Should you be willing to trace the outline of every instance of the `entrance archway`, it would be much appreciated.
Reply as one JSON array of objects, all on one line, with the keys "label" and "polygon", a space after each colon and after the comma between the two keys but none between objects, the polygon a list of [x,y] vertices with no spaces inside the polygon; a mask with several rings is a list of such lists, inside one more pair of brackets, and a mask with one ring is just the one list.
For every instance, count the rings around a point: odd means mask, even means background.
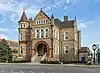
[{"label": "entrance archway", "polygon": [[47,48],[45,44],[41,43],[39,45],[38,43],[37,50],[38,56],[42,56],[47,52]]},{"label": "entrance archway", "polygon": [[38,56],[42,56],[46,53],[47,56],[48,54],[48,49],[49,47],[47,43],[43,41],[40,41],[36,43],[35,47],[36,51],[38,54]]}]

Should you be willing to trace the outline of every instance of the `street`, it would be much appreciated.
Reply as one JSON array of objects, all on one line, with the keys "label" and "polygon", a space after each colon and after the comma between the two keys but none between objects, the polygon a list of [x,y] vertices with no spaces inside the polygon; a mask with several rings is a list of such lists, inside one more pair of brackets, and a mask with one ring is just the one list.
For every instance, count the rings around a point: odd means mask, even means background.
[{"label": "street", "polygon": [[89,68],[75,67],[70,67],[58,65],[39,65],[25,64],[26,65],[22,64],[0,64],[0,73],[100,73],[100,69],[98,68]]}]

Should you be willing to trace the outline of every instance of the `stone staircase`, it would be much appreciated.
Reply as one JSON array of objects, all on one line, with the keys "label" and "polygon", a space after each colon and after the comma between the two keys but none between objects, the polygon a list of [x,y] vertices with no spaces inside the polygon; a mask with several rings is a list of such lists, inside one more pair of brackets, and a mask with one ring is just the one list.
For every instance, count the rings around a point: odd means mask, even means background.
[{"label": "stone staircase", "polygon": [[36,62],[40,62],[42,57],[43,56],[37,56],[35,60],[33,61]]}]

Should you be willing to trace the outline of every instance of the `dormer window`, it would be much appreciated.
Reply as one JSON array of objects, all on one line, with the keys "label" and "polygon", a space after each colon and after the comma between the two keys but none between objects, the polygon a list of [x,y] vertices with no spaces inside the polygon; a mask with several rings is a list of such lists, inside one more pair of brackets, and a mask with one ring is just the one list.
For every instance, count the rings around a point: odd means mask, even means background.
[{"label": "dormer window", "polygon": [[41,20],[41,24],[44,24],[42,22]]},{"label": "dormer window", "polygon": [[25,28],[25,23],[24,26]]}]

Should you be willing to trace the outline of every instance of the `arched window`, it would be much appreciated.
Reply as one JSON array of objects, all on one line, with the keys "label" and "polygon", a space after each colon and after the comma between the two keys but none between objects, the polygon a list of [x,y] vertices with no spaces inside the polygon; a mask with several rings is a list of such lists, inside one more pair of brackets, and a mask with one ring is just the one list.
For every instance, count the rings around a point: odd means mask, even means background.
[{"label": "arched window", "polygon": [[41,37],[44,37],[44,32],[42,28],[41,33]]},{"label": "arched window", "polygon": [[20,37],[19,35],[20,38],[20,42],[22,39],[22,33],[20,33]]},{"label": "arched window", "polygon": [[39,34],[40,34],[38,29],[37,32],[37,38],[39,38]]},{"label": "arched window", "polygon": [[46,29],[46,37],[48,37],[49,31],[48,33],[48,29]]}]

